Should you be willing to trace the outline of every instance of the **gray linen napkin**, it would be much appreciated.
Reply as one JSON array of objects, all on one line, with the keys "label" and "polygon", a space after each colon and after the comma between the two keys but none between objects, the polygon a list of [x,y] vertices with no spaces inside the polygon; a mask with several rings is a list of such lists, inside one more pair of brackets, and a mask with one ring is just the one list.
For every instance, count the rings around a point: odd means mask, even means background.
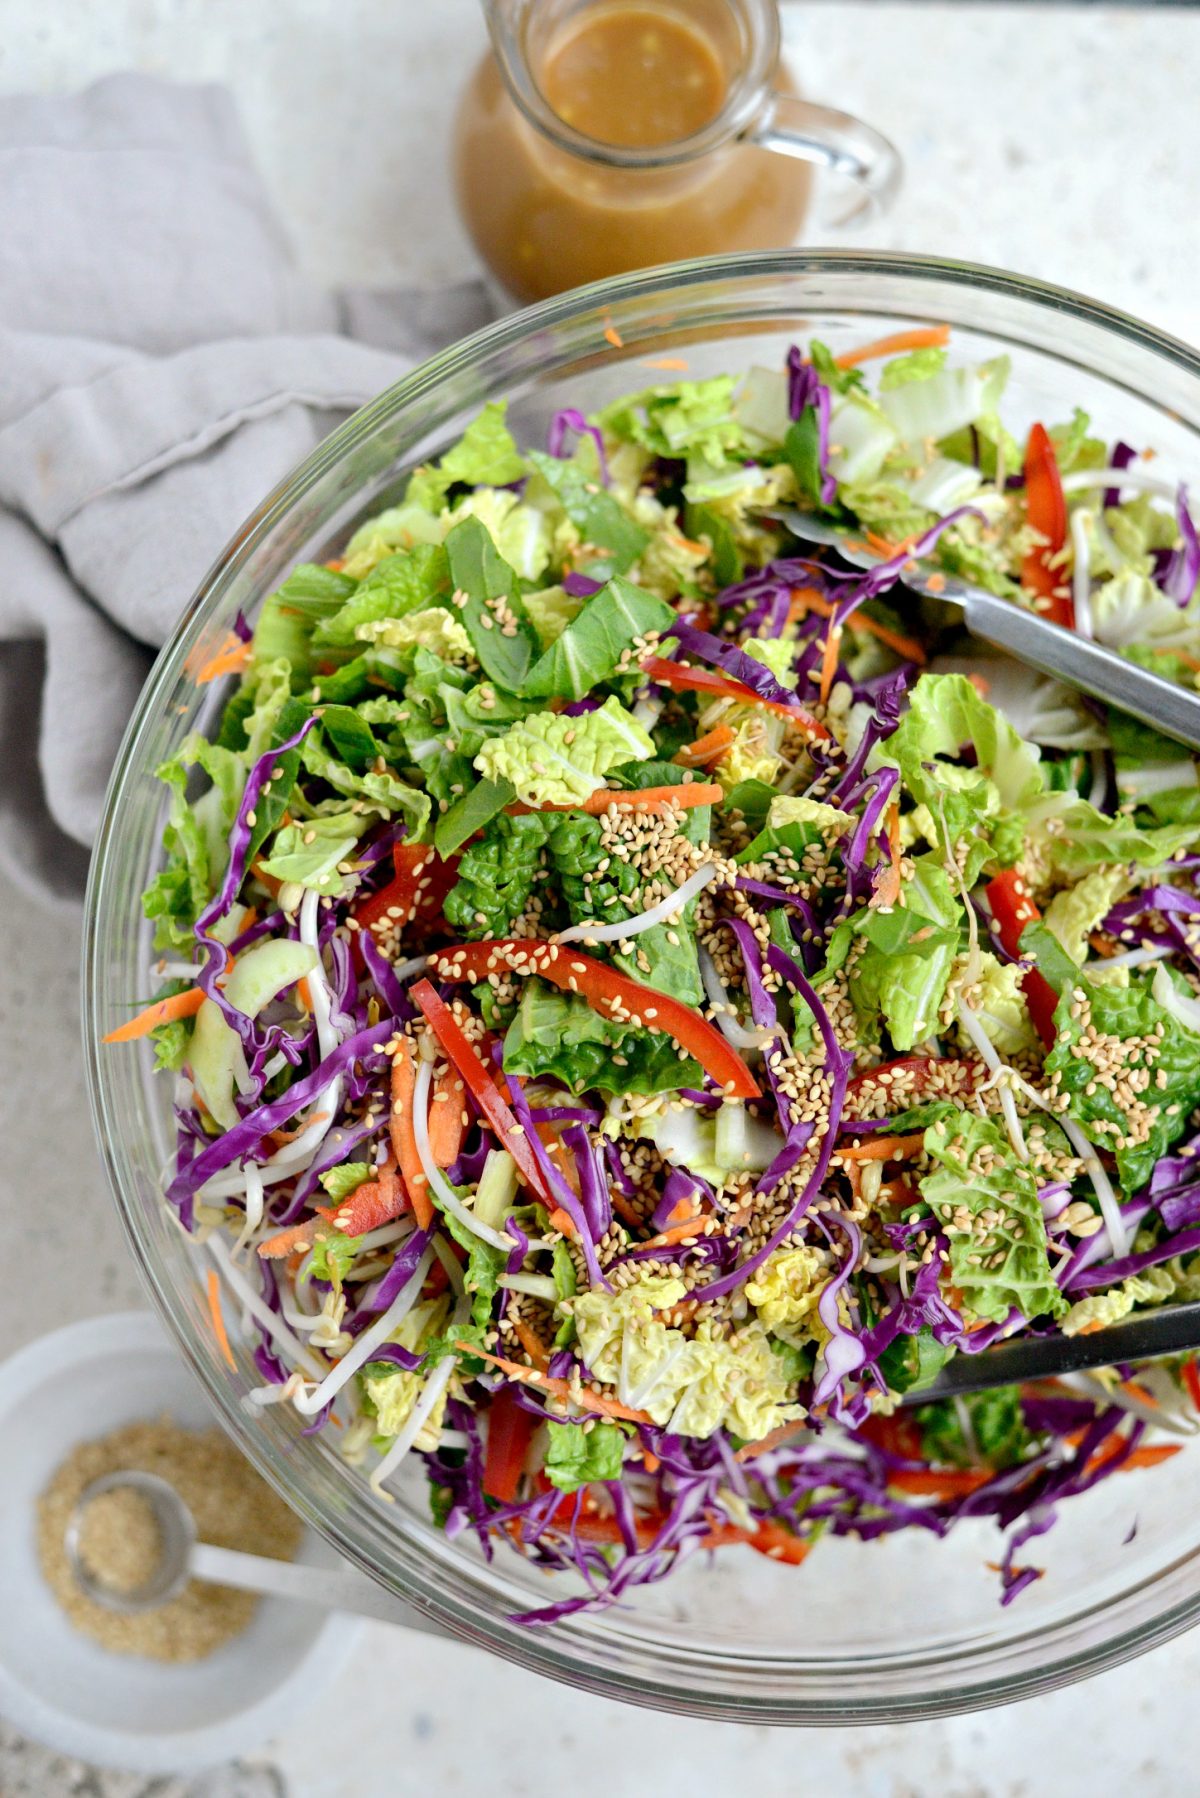
[{"label": "gray linen napkin", "polygon": [[106,78],[76,96],[0,98],[0,597],[0,862],[26,889],[46,899],[77,900],[112,760],[153,655],[221,547],[260,498],[339,421],[439,346],[485,322],[491,310],[479,282],[437,292],[323,292],[304,281],[250,157],[228,93],[127,74]]}]

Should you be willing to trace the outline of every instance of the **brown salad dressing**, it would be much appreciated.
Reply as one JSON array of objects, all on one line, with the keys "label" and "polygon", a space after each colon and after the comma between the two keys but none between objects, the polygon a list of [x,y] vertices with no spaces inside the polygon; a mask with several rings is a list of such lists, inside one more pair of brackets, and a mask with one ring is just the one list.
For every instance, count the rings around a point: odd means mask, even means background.
[{"label": "brown salad dressing", "polygon": [[[808,207],[812,172],[805,164],[735,141],[671,166],[623,168],[565,150],[524,118],[511,98],[490,54],[477,70],[459,109],[454,167],[460,208],[477,250],[501,285],[518,300],[530,301],[607,275],[684,257],[793,243],[798,236]],[[533,70],[544,100],[563,123],[593,142],[601,159],[604,146],[654,150],[679,143],[712,123],[721,113],[729,85],[728,50],[703,28],[703,7],[686,16],[666,6],[608,0],[572,17],[541,49]],[[794,92],[781,69],[779,86]]]}]

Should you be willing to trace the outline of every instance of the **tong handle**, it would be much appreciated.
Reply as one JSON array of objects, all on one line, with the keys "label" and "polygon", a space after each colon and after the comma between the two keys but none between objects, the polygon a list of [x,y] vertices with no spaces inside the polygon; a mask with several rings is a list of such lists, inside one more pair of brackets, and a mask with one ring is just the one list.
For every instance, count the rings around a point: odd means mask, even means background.
[{"label": "tong handle", "polygon": [[1200,750],[1200,693],[1190,691],[1103,646],[1025,610],[1010,601],[972,588],[961,590],[965,622],[970,632],[1037,670],[1143,719],[1157,730],[1193,750]]}]

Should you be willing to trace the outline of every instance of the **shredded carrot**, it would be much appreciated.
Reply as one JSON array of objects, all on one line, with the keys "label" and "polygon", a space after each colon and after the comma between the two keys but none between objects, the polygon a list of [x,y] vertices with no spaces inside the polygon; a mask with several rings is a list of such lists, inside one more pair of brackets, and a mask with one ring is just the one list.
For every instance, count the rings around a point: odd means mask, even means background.
[{"label": "shredded carrot", "polygon": [[950,329],[946,324],[903,331],[871,341],[853,350],[845,352],[835,358],[836,365],[840,368],[854,367],[866,361],[929,347],[944,347],[950,340]]},{"label": "shredded carrot", "polygon": [[892,907],[899,901],[901,887],[901,855],[899,803],[898,798],[893,800],[889,812],[888,833],[889,864],[885,877],[875,889],[870,900],[871,907]]},{"label": "shredded carrot", "polygon": [[[1181,1451],[1182,1444],[1153,1444],[1136,1447],[1123,1461],[1120,1471],[1127,1471],[1156,1466],[1173,1457]],[[1116,1436],[1103,1443],[1087,1463],[1087,1471],[1091,1472],[1104,1465],[1119,1453],[1125,1438]]]},{"label": "shredded carrot", "polygon": [[295,1253],[306,1253],[312,1246],[320,1224],[318,1218],[308,1218],[279,1232],[259,1243],[257,1252],[260,1257],[266,1259],[285,1259]]},{"label": "shredded carrot", "polygon": [[729,724],[719,724],[692,743],[681,748],[673,759],[682,765],[690,767],[709,766],[720,760],[725,751],[736,739],[736,731]]},{"label": "shredded carrot", "polygon": [[992,1471],[984,1469],[967,1469],[944,1471],[922,1468],[907,1469],[898,1468],[888,1470],[887,1483],[894,1488],[912,1495],[927,1497],[937,1500],[966,1496],[975,1491],[993,1477]]},{"label": "shredded carrot", "polygon": [[414,1214],[421,1229],[430,1229],[434,1219],[434,1208],[428,1192],[428,1183],[417,1148],[413,1120],[414,1113],[415,1071],[412,1049],[407,1039],[402,1038],[392,1059],[390,1131],[392,1147]]},{"label": "shredded carrot", "polygon": [[672,534],[674,542],[688,551],[702,555],[707,555],[711,547],[708,543],[688,538],[678,531]]},{"label": "shredded carrot", "polygon": [[1121,1382],[1121,1389],[1149,1407],[1155,1409],[1159,1409],[1159,1401],[1145,1386],[1133,1378]]},{"label": "shredded carrot", "polygon": [[676,786],[626,790],[602,788],[590,795],[581,805],[553,804],[530,806],[516,801],[505,809],[512,815],[522,815],[531,811],[547,812],[580,810],[592,816],[602,815],[613,804],[620,809],[634,809],[661,812],[671,807],[687,808],[720,803],[724,796],[723,789],[715,783],[691,782]]},{"label": "shredded carrot", "polygon": [[557,1206],[548,1215],[548,1221],[551,1227],[567,1238],[574,1238],[577,1234],[574,1222],[569,1213]]},{"label": "shredded carrot", "polygon": [[660,1458],[649,1449],[643,1449],[642,1454],[644,1470],[649,1474],[654,1474],[660,1466]]},{"label": "shredded carrot", "polygon": [[540,1372],[545,1372],[549,1364],[547,1354],[544,1346],[531,1327],[525,1320],[518,1316],[513,1319],[514,1331],[521,1346],[528,1355],[535,1368]]},{"label": "shredded carrot", "polygon": [[206,1278],[208,1305],[214,1332],[218,1346],[224,1360],[232,1371],[237,1372],[237,1364],[230,1345],[222,1312],[219,1279],[216,1269],[209,1269]]},{"label": "shredded carrot", "polygon": [[278,1149],[298,1139],[313,1124],[325,1121],[327,1114],[317,1111],[303,1123],[290,1128],[282,1128],[272,1131],[267,1139],[273,1148]]},{"label": "shredded carrot", "polygon": [[311,992],[307,978],[303,976],[296,984],[297,999],[301,1007],[307,1012],[311,1014],[313,1007]]},{"label": "shredded carrot", "polygon": [[912,539],[907,539],[899,542],[893,541],[867,528],[865,533],[868,546],[885,560],[890,560],[910,546]]},{"label": "shredded carrot", "polygon": [[[278,896],[282,883],[264,870],[261,856],[251,864],[251,871],[272,896]],[[286,816],[281,821],[281,827],[286,820]]]},{"label": "shredded carrot", "polygon": [[656,358],[643,358],[643,366],[668,371],[686,372],[690,366],[687,358],[665,356]]},{"label": "shredded carrot", "polygon": [[699,1236],[704,1219],[698,1213],[669,1225],[661,1232],[644,1243],[637,1245],[641,1248],[655,1248],[664,1247],[679,1243],[689,1237]]},{"label": "shredded carrot", "polygon": [[820,674],[819,697],[820,704],[825,704],[828,700],[836,671],[842,634],[841,627],[831,624],[825,638]]},{"label": "shredded carrot", "polygon": [[161,1025],[194,1016],[199,1010],[205,998],[203,990],[198,986],[154,1003],[102,1038],[104,1043],[119,1043],[139,1039]]},{"label": "shredded carrot", "polygon": [[252,643],[242,641],[232,630],[227,635],[218,650],[201,665],[194,678],[197,685],[207,684],[225,675],[240,672],[248,665],[252,654]]},{"label": "shredded carrot", "polygon": [[454,1066],[446,1065],[438,1075],[433,1084],[429,1123],[430,1148],[435,1164],[440,1168],[447,1168],[458,1159],[466,1129],[464,1121],[464,1083]]},{"label": "shredded carrot", "polygon": [[945,576],[937,570],[925,577],[925,585],[928,591],[936,595],[944,591],[946,583]]},{"label": "shredded carrot", "polygon": [[740,1462],[745,1462],[784,1444],[803,1432],[808,1427],[805,1421],[794,1421],[779,1426],[757,1441],[746,1444],[736,1452],[735,1459]]},{"label": "shredded carrot", "polygon": [[646,1412],[621,1404],[590,1388],[584,1388],[578,1397],[568,1380],[553,1377],[485,1351],[464,1340],[457,1340],[455,1345],[460,1351],[485,1361],[518,1382],[534,1384],[559,1400],[574,1402],[584,1409],[626,1421],[649,1424],[654,1421]]},{"label": "shredded carrot", "polygon": [[344,558],[334,558],[329,560],[325,564],[326,568],[334,572],[341,572],[344,567]]},{"label": "shredded carrot", "polygon": [[624,347],[624,341],[617,329],[610,323],[606,327],[603,333],[605,339],[611,346],[619,348]]},{"label": "shredded carrot", "polygon": [[851,1161],[883,1161],[915,1154],[924,1146],[924,1132],[918,1132],[908,1135],[877,1137],[865,1142],[836,1149],[835,1154],[836,1159]]},{"label": "shredded carrot", "polygon": [[[924,665],[928,658],[923,646],[915,639],[892,629],[862,612],[855,612],[850,614],[844,622],[852,622],[854,628],[873,636],[905,659]],[[813,611],[824,618],[832,617],[834,605],[814,589],[805,588],[793,590],[791,616],[793,620],[808,611]]]},{"label": "shredded carrot", "polygon": [[636,1210],[620,1189],[614,1186],[609,1193],[614,1210],[631,1229],[639,1231],[644,1227],[645,1219]]}]

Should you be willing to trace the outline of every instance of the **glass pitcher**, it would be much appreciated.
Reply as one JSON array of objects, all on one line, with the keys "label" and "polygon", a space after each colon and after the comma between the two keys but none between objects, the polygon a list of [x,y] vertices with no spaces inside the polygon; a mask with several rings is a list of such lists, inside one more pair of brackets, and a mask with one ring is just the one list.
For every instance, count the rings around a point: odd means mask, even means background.
[{"label": "glass pitcher", "polygon": [[[855,184],[854,201],[836,222],[885,208],[897,191],[901,169],[899,154],[882,134],[850,114],[815,105],[796,94],[781,59],[777,0],[484,0],[493,50],[478,67],[461,104],[456,128],[455,173],[460,210],[477,249],[506,296],[524,302],[621,271],[712,252],[781,246],[796,242],[809,211],[815,168]],[[580,49],[635,56],[629,81],[602,67]],[[655,106],[654,81],[659,80],[664,104]]]}]

